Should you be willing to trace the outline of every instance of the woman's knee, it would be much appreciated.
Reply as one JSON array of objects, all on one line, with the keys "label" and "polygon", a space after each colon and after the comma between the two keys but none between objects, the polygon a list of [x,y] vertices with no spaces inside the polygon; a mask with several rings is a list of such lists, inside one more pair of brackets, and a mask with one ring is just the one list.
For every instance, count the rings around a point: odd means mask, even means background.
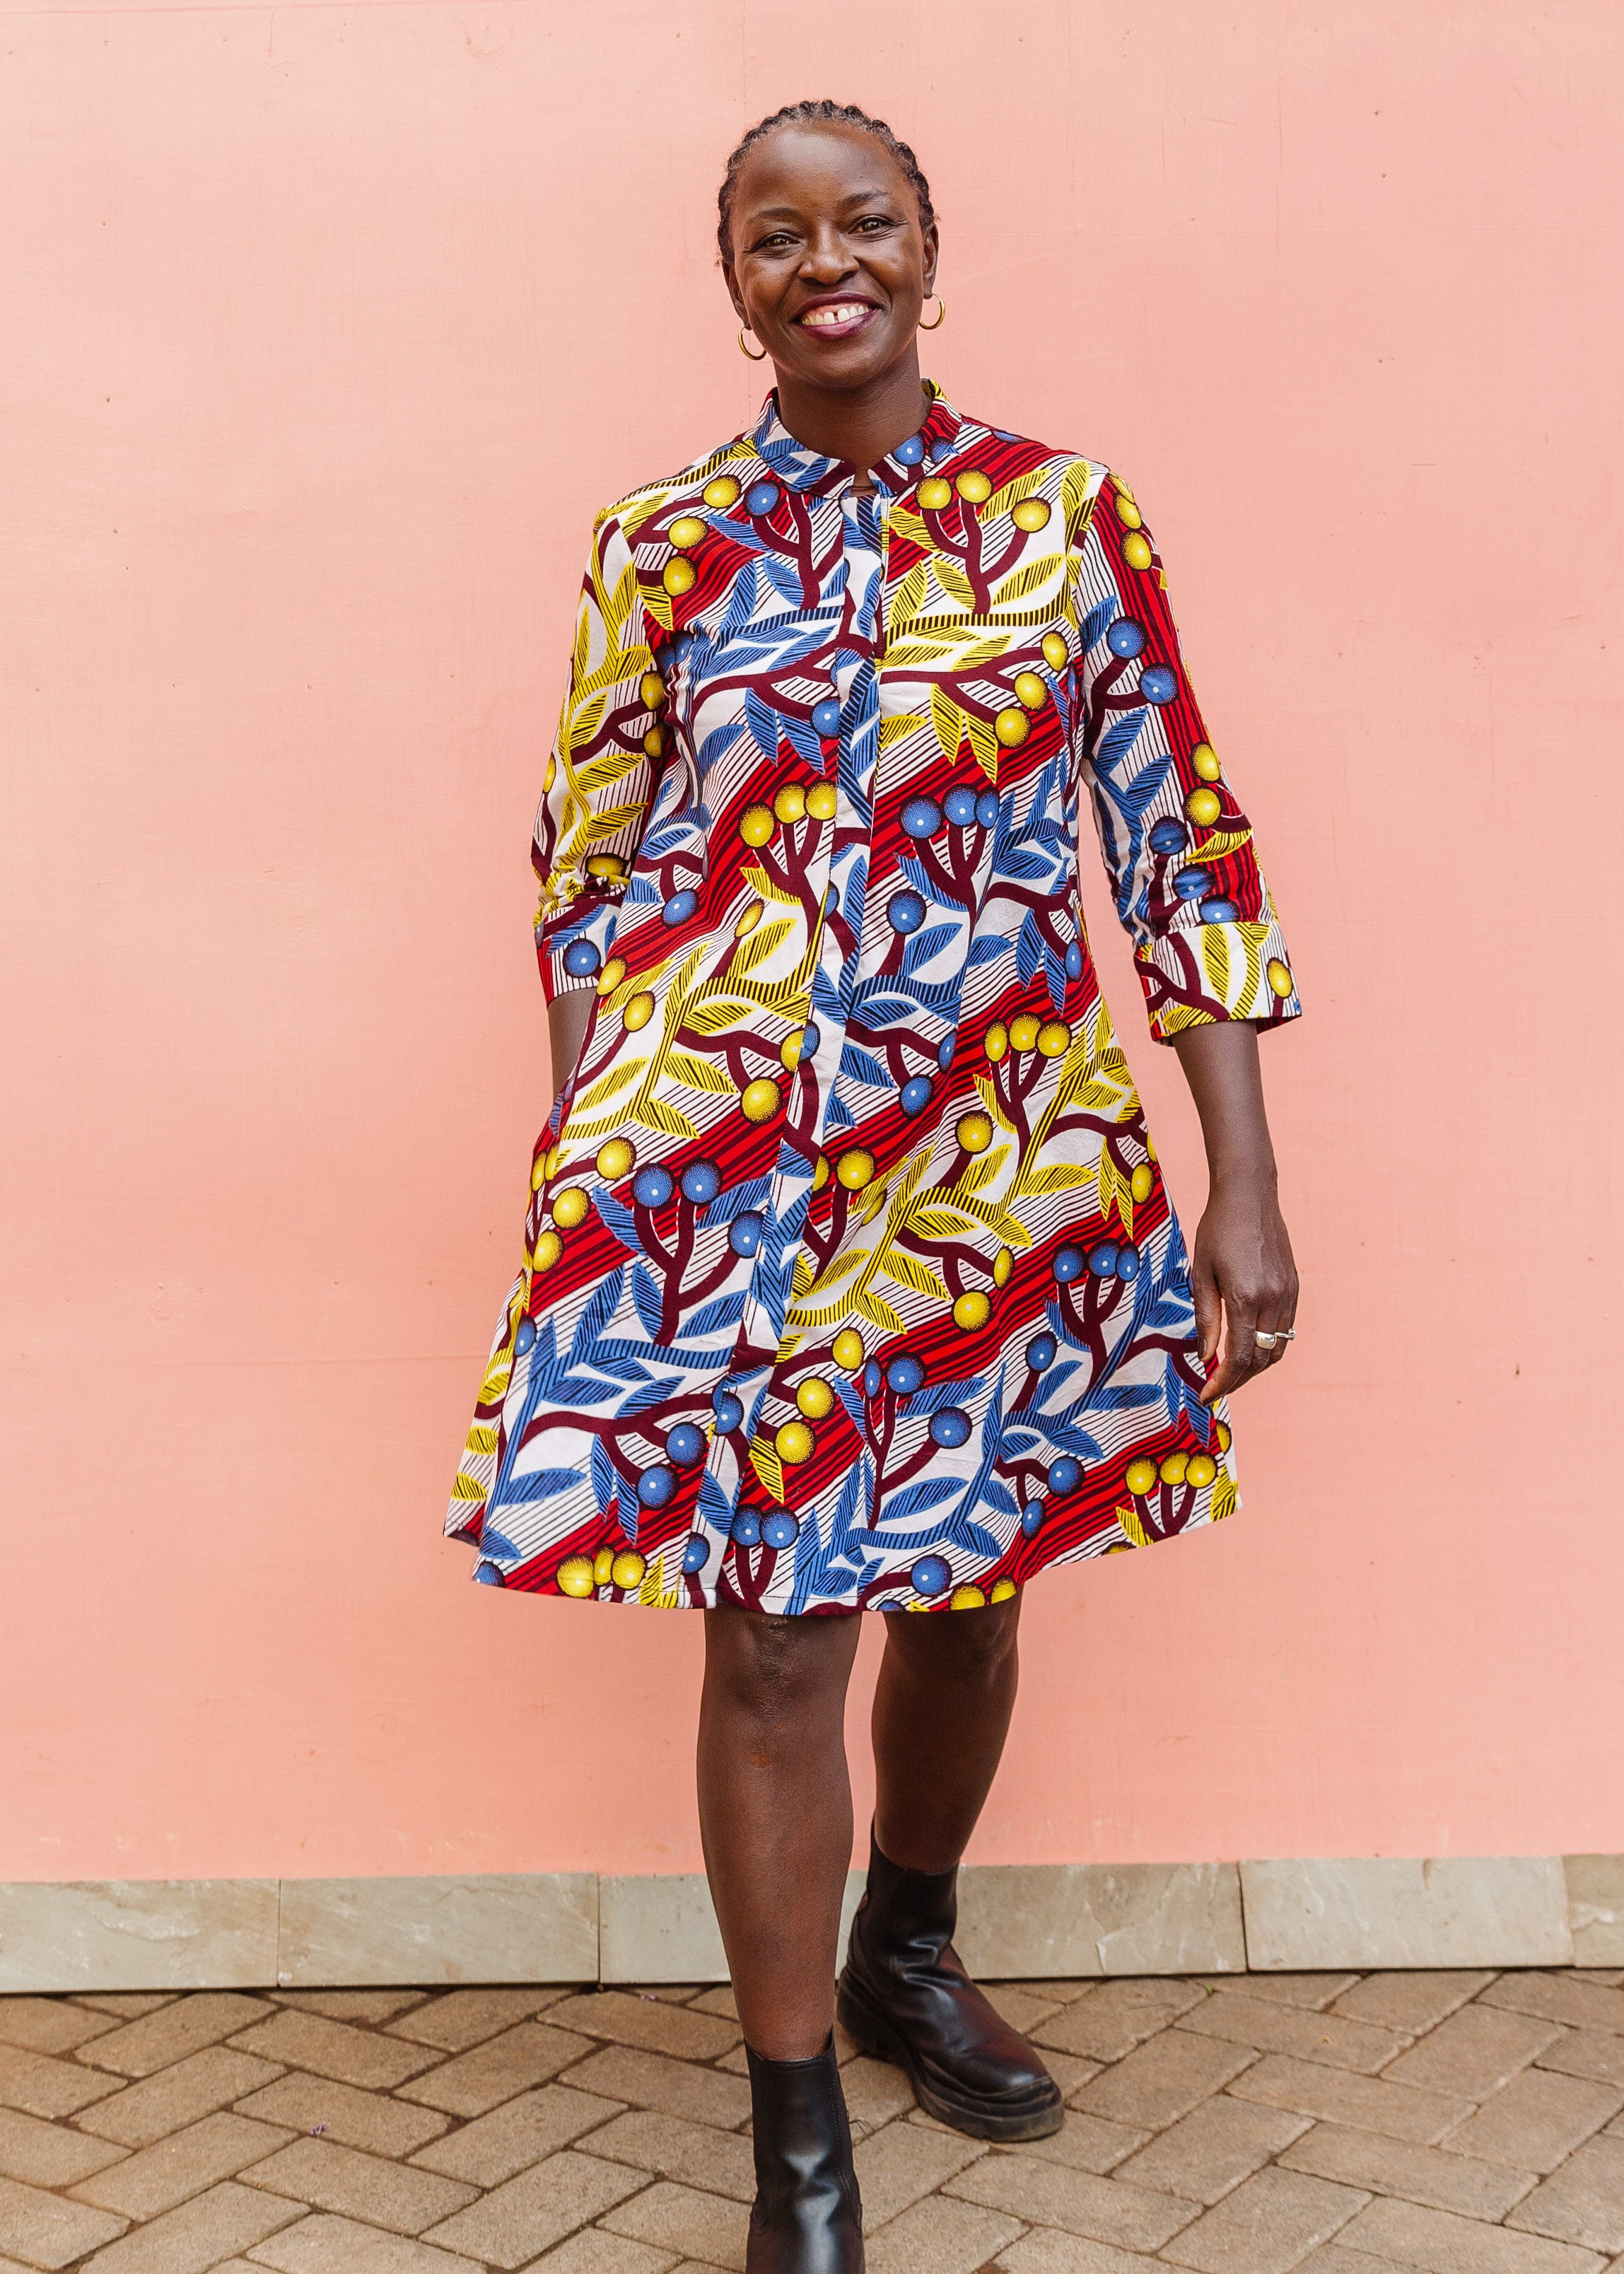
[{"label": "woman's knee", "polygon": [[1018,1633],[1020,1598],[1017,1595],[998,1605],[914,1618],[896,1617],[886,1620],[888,1653],[894,1652],[909,1671],[927,1678],[942,1679],[996,1689],[1014,1679],[1018,1667]]},{"label": "woman's knee", "polygon": [[855,1617],[791,1617],[725,1608],[706,1613],[706,1688],[719,1689],[729,1705],[759,1721],[800,1719],[821,1710],[843,1713],[845,1694],[857,1638]]}]

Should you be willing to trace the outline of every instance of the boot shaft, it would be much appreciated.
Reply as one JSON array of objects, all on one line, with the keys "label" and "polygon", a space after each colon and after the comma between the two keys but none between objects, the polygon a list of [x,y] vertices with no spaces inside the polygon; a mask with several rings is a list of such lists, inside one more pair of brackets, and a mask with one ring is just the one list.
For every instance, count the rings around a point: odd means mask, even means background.
[{"label": "boot shaft", "polygon": [[831,2034],[823,2052],[808,2059],[768,2060],[746,2045],[752,2097],[753,2138],[757,2192],[752,2212],[747,2263],[749,2274],[861,2274],[862,2257],[861,2205],[853,2163],[850,2128]]},{"label": "boot shaft", "polygon": [[944,1964],[955,1975],[961,1969],[950,1947],[957,1923],[957,1866],[936,1874],[906,1870],[885,1856],[872,1834],[867,1886],[853,1924],[851,1940],[867,1965],[905,1973]]}]

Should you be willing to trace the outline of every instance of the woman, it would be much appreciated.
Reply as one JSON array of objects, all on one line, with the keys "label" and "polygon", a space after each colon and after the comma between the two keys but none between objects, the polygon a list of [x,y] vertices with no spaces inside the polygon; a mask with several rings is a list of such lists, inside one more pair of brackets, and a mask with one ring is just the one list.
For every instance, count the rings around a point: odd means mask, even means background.
[{"label": "woman", "polygon": [[[838,2017],[858,2042],[903,2063],[925,2108],[976,2136],[1019,2142],[1059,2127],[1058,2088],[965,1976],[951,1949],[956,1869],[998,1764],[1015,1693],[1020,1590],[1044,1566],[1188,1532],[1235,1507],[1223,1396],[1285,1352],[1297,1293],[1259,1088],[1256,1030],[1297,1014],[1290,969],[1240,812],[1189,692],[1154,550],[1128,486],[1100,465],[964,417],[920,376],[916,343],[939,251],[928,187],[910,151],[862,111],[823,102],[792,106],[745,137],[720,192],[722,260],[746,353],[771,357],[777,386],[750,432],[599,516],[538,830],[538,946],[562,1090],[536,1152],[525,1262],[501,1321],[447,1528],[476,1544],[487,1584],[706,1612],[698,1780],[704,1852],[749,2056],[758,2180],[751,2269],[860,2266],[858,2202],[830,2024],[838,1924],[853,1830],[841,1713],[862,1608],[891,1616],[872,1720],[878,1790],[868,1886],[838,1987]],[[1191,1269],[1085,945],[1076,880],[1079,808],[1086,792],[1159,1038],[1177,1048],[1203,1122],[1213,1181]]]}]

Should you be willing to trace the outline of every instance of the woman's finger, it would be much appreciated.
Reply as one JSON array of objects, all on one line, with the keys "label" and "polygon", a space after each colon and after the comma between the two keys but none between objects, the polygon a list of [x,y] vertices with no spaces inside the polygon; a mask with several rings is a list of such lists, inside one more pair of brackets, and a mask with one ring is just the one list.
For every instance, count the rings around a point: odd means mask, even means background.
[{"label": "woman's finger", "polygon": [[1192,1262],[1192,1283],[1199,1350],[1203,1365],[1209,1369],[1218,1352],[1222,1321],[1222,1306],[1215,1277],[1199,1247]]},{"label": "woman's finger", "polygon": [[1255,1354],[1253,1371],[1259,1374],[1280,1363],[1290,1346],[1290,1331],[1295,1317],[1296,1292],[1294,1288],[1275,1298],[1264,1299],[1258,1306],[1258,1315],[1254,1322],[1253,1341]]},{"label": "woman's finger", "polygon": [[1199,1401],[1207,1406],[1230,1393],[1249,1377],[1254,1359],[1253,1337],[1255,1306],[1226,1292],[1222,1298],[1222,1313],[1225,1329],[1222,1361],[1209,1377]]}]

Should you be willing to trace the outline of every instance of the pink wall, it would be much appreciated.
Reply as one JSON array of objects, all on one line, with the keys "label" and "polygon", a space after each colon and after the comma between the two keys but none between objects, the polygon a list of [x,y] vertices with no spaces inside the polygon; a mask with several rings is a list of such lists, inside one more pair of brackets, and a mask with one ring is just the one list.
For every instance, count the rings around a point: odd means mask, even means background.
[{"label": "pink wall", "polygon": [[[753,406],[710,238],[714,177],[737,129],[786,98],[828,90],[884,111],[916,141],[938,192],[950,315],[929,365],[966,406],[1120,464],[1150,507],[1207,712],[1259,823],[1310,1014],[1267,1048],[1267,1073],[1305,1287],[1297,1352],[1237,1407],[1245,1513],[1188,1544],[1049,1577],[1032,1592],[1018,1740],[974,1851],[984,1861],[1623,1849],[1618,1145],[1619,255],[1608,240],[1622,127],[1616,11],[1605,4],[1169,4],[720,0],[49,7],[5,20],[3,586],[9,949],[4,1391],[13,1425],[0,1697],[0,1878],[695,1867],[690,1752],[701,1626],[476,1590],[439,1519],[488,1334],[515,1254],[529,1148],[549,1096],[525,846],[590,516],[598,503],[733,432]],[[1096,940],[1190,1217],[1202,1192],[1192,1120],[1096,893]]]}]

